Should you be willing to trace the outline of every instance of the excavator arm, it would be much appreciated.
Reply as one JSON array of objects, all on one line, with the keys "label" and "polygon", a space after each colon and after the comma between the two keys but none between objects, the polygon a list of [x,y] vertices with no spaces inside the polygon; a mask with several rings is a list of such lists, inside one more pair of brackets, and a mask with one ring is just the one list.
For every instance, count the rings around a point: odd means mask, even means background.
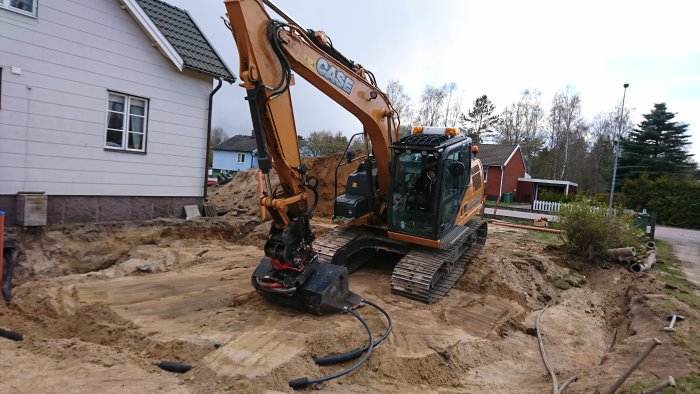
[{"label": "excavator arm", "polygon": [[[377,86],[372,74],[361,66],[348,60],[334,48],[324,33],[304,29],[269,0],[225,0],[229,23],[235,39],[240,59],[240,85],[246,89],[258,147],[259,167],[265,175],[265,195],[260,203],[271,212],[276,228],[283,228],[309,209],[306,191],[310,185],[305,179],[305,171],[300,162],[298,140],[289,87],[293,82],[292,72],[299,75],[351,113],[361,122],[366,136],[371,141],[376,162],[378,187],[374,196],[377,206],[382,206],[388,195],[390,187],[390,144],[396,140],[398,134],[389,99]],[[277,171],[283,190],[273,191],[268,175],[271,167]],[[274,21],[265,10],[265,4],[283,17],[284,21]],[[380,218],[370,212],[372,223],[379,224]]]},{"label": "excavator arm", "polygon": [[[335,49],[324,33],[304,29],[268,0],[225,0],[229,26],[236,42],[240,60],[240,85],[246,89],[258,151],[259,166],[264,176],[264,193],[259,202],[271,215],[273,221],[265,248],[265,256],[252,275],[253,286],[266,297],[278,302],[305,309],[321,314],[340,311],[357,306],[362,299],[348,289],[347,268],[319,261],[319,254],[313,248],[314,235],[309,224],[313,211],[318,202],[317,181],[300,160],[298,139],[289,87],[293,85],[293,72],[299,75],[355,116],[361,122],[365,136],[372,144],[374,163],[365,160],[369,189],[368,202],[374,209],[349,225],[367,223],[381,226],[386,225],[383,211],[390,192],[390,146],[398,134],[390,102],[385,94],[379,89],[371,72],[347,59]],[[270,179],[270,168],[276,169],[281,183],[273,188]],[[273,20],[266,11],[265,4],[281,16],[285,21]],[[314,193],[313,204],[309,204],[308,190]],[[377,172],[376,186],[372,177],[374,165]]]}]

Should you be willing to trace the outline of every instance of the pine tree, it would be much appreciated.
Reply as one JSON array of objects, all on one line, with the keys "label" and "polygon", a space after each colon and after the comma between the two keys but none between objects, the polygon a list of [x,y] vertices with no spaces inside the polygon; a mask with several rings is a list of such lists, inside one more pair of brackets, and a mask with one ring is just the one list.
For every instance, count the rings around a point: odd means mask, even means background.
[{"label": "pine tree", "polygon": [[467,128],[467,133],[472,139],[474,143],[482,143],[482,137],[494,131],[494,128],[498,121],[498,116],[493,114],[495,106],[487,97],[487,95],[483,95],[474,101],[474,105],[466,117],[463,113],[460,119],[462,123],[470,125]]},{"label": "pine tree", "polygon": [[665,103],[654,104],[654,109],[648,114],[643,115],[645,119],[622,142],[622,153],[619,166],[619,175],[621,179],[630,178],[636,178],[643,173],[647,173],[654,179],[665,174],[679,175],[692,173],[697,165],[691,160],[692,154],[687,153],[686,146],[690,144],[687,124],[681,124],[672,121],[676,114],[668,111]]}]

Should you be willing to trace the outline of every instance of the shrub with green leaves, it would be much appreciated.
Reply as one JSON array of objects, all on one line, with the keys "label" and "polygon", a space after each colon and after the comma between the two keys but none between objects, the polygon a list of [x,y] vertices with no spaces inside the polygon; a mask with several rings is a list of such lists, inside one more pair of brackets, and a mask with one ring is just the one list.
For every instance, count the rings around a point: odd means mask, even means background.
[{"label": "shrub with green leaves", "polygon": [[544,201],[561,202],[567,202],[571,200],[572,196],[570,195],[568,196],[563,194],[563,193],[546,190],[544,190],[538,193],[538,200]]},{"label": "shrub with green leaves", "polygon": [[570,203],[563,205],[559,213],[563,239],[570,252],[586,259],[596,261],[605,256],[607,249],[612,248],[633,246],[637,248],[641,246],[641,240],[643,236],[643,231],[634,225],[632,216],[622,213],[622,209],[616,209],[616,213],[610,213],[606,206],[600,205],[593,200],[583,197],[579,197]]},{"label": "shrub with green leaves", "polygon": [[622,188],[628,207],[638,210],[644,208],[650,211],[658,211],[658,223],[667,225],[688,228],[700,228],[700,183],[693,178],[668,175],[653,179],[647,174],[643,174],[638,178],[625,180]]}]

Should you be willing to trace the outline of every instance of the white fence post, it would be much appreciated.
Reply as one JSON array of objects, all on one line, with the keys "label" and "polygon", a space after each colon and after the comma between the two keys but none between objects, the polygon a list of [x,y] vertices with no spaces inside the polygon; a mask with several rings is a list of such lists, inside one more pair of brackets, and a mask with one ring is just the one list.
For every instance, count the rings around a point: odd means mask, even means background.
[{"label": "white fence post", "polygon": [[546,201],[534,200],[533,203],[533,210],[539,211],[552,212],[559,212],[561,208],[562,204],[561,202]]}]

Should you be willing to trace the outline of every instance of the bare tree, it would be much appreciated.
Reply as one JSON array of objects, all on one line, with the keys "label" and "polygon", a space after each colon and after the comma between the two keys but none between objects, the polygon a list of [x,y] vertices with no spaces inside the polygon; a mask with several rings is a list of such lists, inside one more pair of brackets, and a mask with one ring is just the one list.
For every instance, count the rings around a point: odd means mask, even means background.
[{"label": "bare tree", "polygon": [[420,106],[416,115],[416,123],[427,126],[453,126],[457,125],[461,114],[462,94],[457,91],[457,85],[454,83],[448,83],[440,87],[427,86],[421,95],[420,100]]},{"label": "bare tree", "polygon": [[212,129],[210,143],[211,141],[211,146],[215,146],[228,139],[229,137],[222,127],[216,127]]},{"label": "bare tree", "polygon": [[429,126],[437,124],[440,118],[446,97],[445,93],[442,89],[427,85],[420,97],[420,107],[417,114],[416,124]]},{"label": "bare tree", "polygon": [[588,129],[581,115],[581,101],[579,93],[572,90],[570,86],[567,88],[556,93],[552,101],[552,105],[548,119],[548,123],[549,133],[547,143],[548,149],[552,152],[550,177],[557,179],[564,179],[567,172],[567,168],[570,162],[569,154],[573,144],[581,138],[585,139]]},{"label": "bare tree", "polygon": [[460,117],[462,114],[462,107],[463,93],[457,91],[457,84],[453,82],[443,85],[442,89],[445,93],[444,114],[439,126],[445,126],[449,127],[458,125]]},{"label": "bare tree", "polygon": [[542,124],[544,113],[540,103],[540,92],[536,90],[529,90],[527,89],[522,91],[519,100],[506,107],[499,116],[499,120],[495,127],[496,135],[496,142],[504,144],[520,144],[526,166],[527,172],[531,171],[534,158],[539,152],[543,143]]},{"label": "bare tree", "polygon": [[[394,110],[399,118],[400,124],[400,128],[405,128],[410,125],[413,118],[413,109],[410,96],[405,93],[404,86],[398,81],[394,80],[390,80],[387,85],[385,92],[391,103]],[[399,133],[402,134],[404,130],[399,130]]]}]

